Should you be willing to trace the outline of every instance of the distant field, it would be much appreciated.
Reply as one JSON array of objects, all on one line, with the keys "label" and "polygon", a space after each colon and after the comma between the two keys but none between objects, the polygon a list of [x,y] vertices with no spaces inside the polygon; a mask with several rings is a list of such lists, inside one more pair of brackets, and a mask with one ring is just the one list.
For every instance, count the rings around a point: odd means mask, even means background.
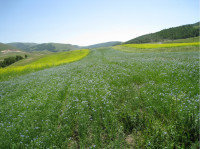
[{"label": "distant field", "polygon": [[187,43],[196,42],[200,42],[200,37],[199,36],[197,37],[193,37],[184,39],[180,39],[174,40],[165,41],[162,43]]},{"label": "distant field", "polygon": [[114,49],[126,52],[143,53],[161,52],[185,52],[200,51],[199,47],[199,43],[197,42],[195,43],[181,43],[165,44],[134,44],[122,45],[114,46],[113,49]]},{"label": "distant field", "polygon": [[26,59],[22,60],[17,63],[5,68],[0,68],[0,81],[3,80],[22,74],[23,74],[34,71],[55,66],[66,63],[72,62],[80,59],[86,56],[89,52],[89,50],[85,49],[83,50],[78,50],[66,52],[55,53],[44,56],[45,55],[38,56],[35,55],[28,59]]},{"label": "distant field", "polygon": [[24,57],[26,53],[24,52],[12,52],[4,54],[0,51],[0,61],[1,61],[5,58],[13,56],[19,55],[23,57]]},{"label": "distant field", "polygon": [[177,43],[163,44],[127,44],[121,45],[125,47],[137,48],[144,49],[159,48],[168,48],[175,47],[190,46],[199,46],[200,44],[200,42],[196,42],[192,43]]}]

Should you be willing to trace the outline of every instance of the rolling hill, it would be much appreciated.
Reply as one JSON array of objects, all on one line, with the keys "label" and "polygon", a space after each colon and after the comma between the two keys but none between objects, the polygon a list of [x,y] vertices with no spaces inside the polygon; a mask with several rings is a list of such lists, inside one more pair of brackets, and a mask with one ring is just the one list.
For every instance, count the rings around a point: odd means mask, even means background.
[{"label": "rolling hill", "polygon": [[168,29],[164,29],[160,31],[153,33],[148,34],[137,37],[126,42],[125,43],[125,44],[140,43],[160,42],[163,42],[167,40],[183,39],[192,37],[196,37],[200,35],[199,30],[199,22],[197,22],[197,23],[185,25],[180,26],[176,27],[173,27]]},{"label": "rolling hill", "polygon": [[0,51],[11,49],[19,49],[19,48],[9,45],[2,43],[0,43]]},{"label": "rolling hill", "polygon": [[8,45],[14,46],[24,51],[29,51],[27,52],[34,51],[46,51],[44,50],[54,52],[63,51],[67,51],[72,50],[79,49],[79,46],[69,44],[53,43],[44,43],[40,44],[34,43],[24,43],[18,42],[14,42],[12,43],[8,43]]},{"label": "rolling hill", "polygon": [[54,43],[48,43],[51,44],[55,47],[56,51],[62,51],[75,50],[80,49],[80,47],[76,45],[68,44]]},{"label": "rolling hill", "polygon": [[17,42],[13,42],[11,43],[7,43],[7,44],[18,48],[22,50],[24,50],[28,49],[33,46],[37,45],[37,43],[29,43]]},{"label": "rolling hill", "polygon": [[88,46],[83,47],[85,48],[94,48],[107,47],[118,45],[119,45],[123,42],[117,41],[110,41],[112,42],[108,42],[96,44]]}]

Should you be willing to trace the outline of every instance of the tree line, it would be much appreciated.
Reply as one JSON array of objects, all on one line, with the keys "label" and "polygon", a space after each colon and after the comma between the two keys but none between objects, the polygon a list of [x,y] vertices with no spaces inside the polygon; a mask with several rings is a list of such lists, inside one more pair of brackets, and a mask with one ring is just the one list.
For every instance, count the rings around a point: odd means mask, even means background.
[{"label": "tree line", "polygon": [[[3,58],[5,59],[2,61],[0,61],[0,67],[2,67],[3,68],[8,66],[20,60],[24,59],[22,56],[18,55],[10,57],[7,58]],[[25,58],[27,58],[27,55],[25,55]]]}]

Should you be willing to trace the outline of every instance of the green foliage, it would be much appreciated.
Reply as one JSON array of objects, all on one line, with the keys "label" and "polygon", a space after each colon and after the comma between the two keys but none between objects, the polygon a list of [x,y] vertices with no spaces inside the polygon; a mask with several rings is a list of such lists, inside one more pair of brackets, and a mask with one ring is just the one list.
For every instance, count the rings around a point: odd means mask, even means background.
[{"label": "green foliage", "polygon": [[5,67],[10,65],[18,61],[23,59],[23,57],[19,55],[18,55],[14,57],[3,58],[5,59],[2,61],[0,61],[0,67]]},{"label": "green foliage", "polygon": [[[32,72],[47,68],[60,65],[63,64],[68,63],[79,60],[88,55],[89,54],[89,50],[87,49],[81,49],[83,50],[78,50],[65,52],[61,52],[45,55],[44,56],[35,58],[36,59],[30,58],[34,61],[30,61],[27,63],[27,59],[23,60],[26,61],[26,63],[22,62],[21,65],[14,66],[13,64],[12,66],[5,68],[0,68],[0,81],[9,79],[9,78],[18,76],[23,74]],[[21,58],[19,57],[21,56],[16,56],[16,58],[14,58],[15,61]],[[13,63],[12,61],[11,64]]]},{"label": "green foliage", "polygon": [[174,52],[164,53],[160,52],[144,53],[128,53],[106,48],[91,51],[89,55],[83,59],[72,63],[39,71],[8,80],[0,83],[0,133],[0,144],[1,148],[189,148],[198,146],[199,124],[199,52]]},{"label": "green foliage", "polygon": [[[186,38],[195,37],[200,35],[199,32],[199,27],[196,27],[196,25],[197,23],[193,24],[185,25],[182,26],[174,27],[167,29],[162,30],[158,32],[144,35],[138,37],[133,39],[126,42],[125,43],[125,44],[140,43],[160,42],[162,42],[166,40],[184,39]],[[199,22],[198,23],[199,25]]]}]

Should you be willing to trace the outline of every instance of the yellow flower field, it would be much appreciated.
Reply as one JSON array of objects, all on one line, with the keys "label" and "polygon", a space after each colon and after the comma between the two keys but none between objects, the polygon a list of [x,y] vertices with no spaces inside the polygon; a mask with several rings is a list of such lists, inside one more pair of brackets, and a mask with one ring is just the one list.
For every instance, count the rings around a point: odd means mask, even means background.
[{"label": "yellow flower field", "polygon": [[139,48],[144,49],[159,48],[168,48],[173,47],[188,46],[196,46],[200,45],[200,42],[195,42],[191,43],[177,43],[163,44],[127,44],[121,45],[127,47]]},{"label": "yellow flower field", "polygon": [[78,50],[66,52],[62,52],[49,55],[34,62],[30,64],[23,66],[12,66],[4,68],[0,68],[0,81],[11,77],[29,72],[30,72],[43,69],[44,68],[48,68],[53,66],[57,66],[63,64],[68,63],[79,60],[88,55],[89,54],[89,50],[87,49],[81,49],[83,50]]}]

